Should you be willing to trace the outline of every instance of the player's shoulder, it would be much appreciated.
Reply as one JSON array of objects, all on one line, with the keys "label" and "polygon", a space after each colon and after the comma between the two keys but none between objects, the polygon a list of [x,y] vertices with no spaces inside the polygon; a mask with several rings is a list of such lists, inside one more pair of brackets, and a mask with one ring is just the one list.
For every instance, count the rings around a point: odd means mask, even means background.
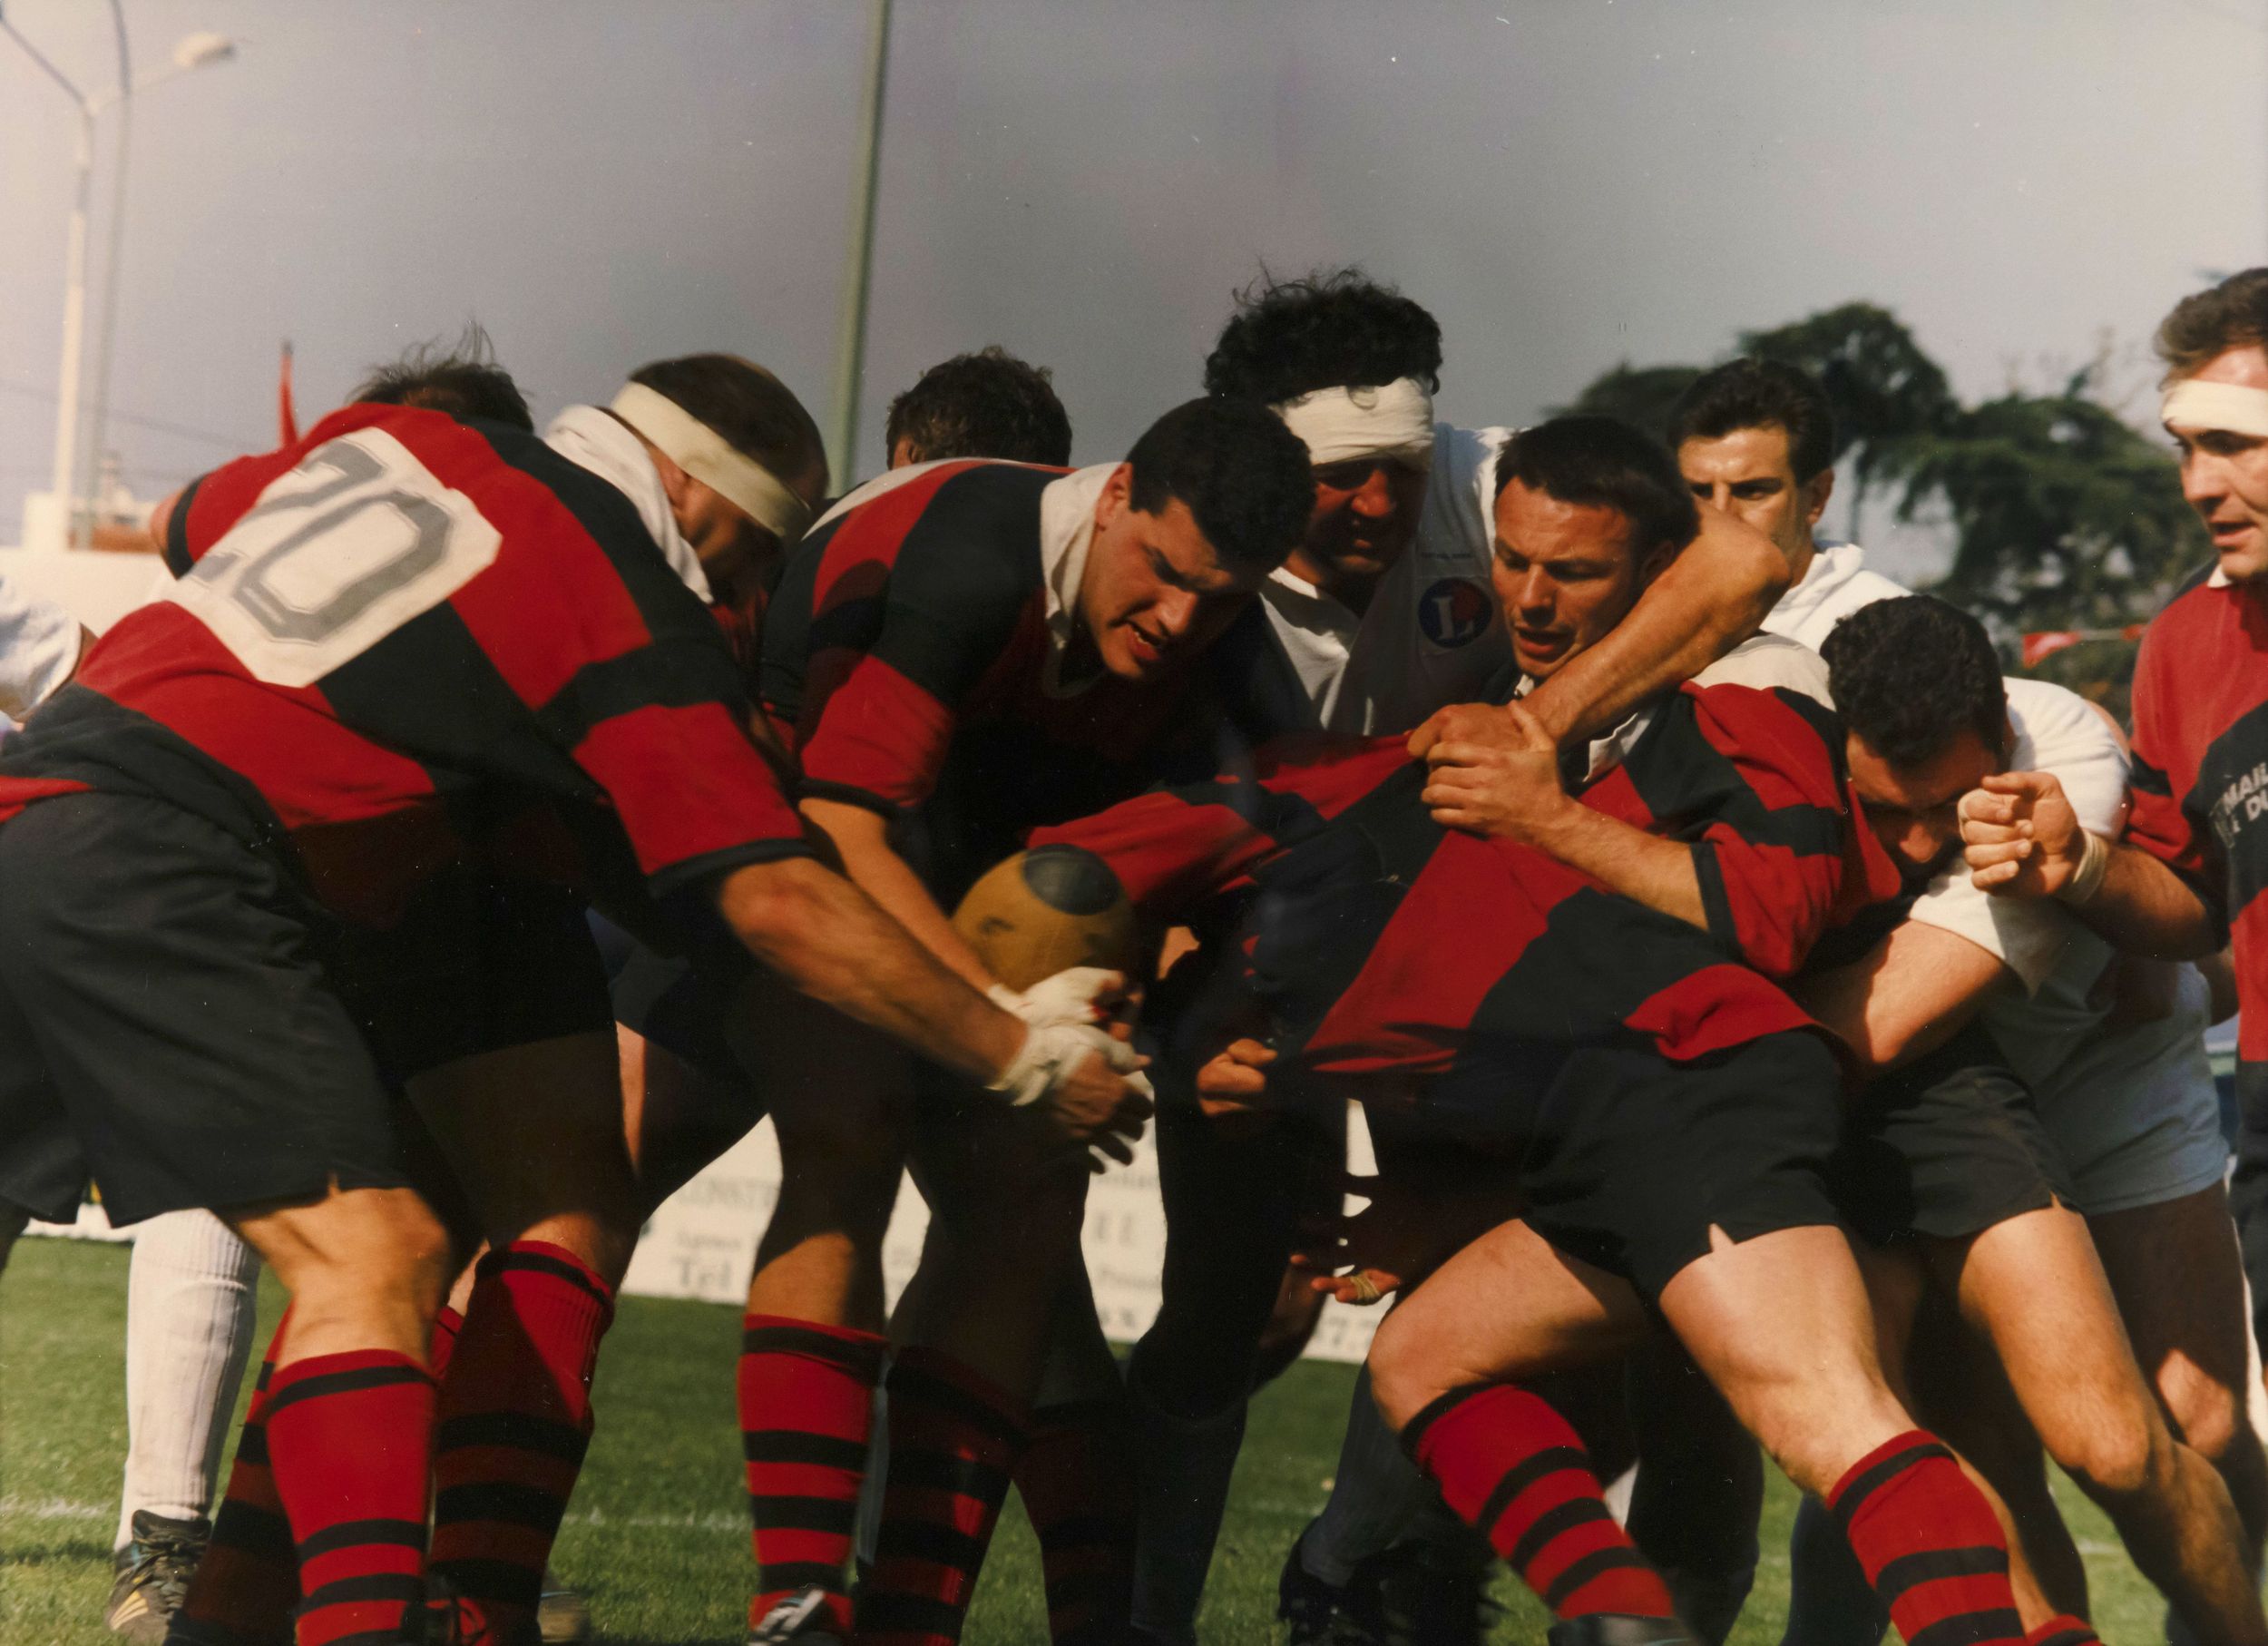
[{"label": "player's shoulder", "polygon": [[1759,691],[1786,690],[1832,708],[1826,664],[1813,648],[1782,635],[1761,632],[1740,644],[1696,676],[1691,685],[1702,692],[1715,687],[1735,686]]},{"label": "player's shoulder", "polygon": [[877,482],[846,499],[813,546],[833,563],[884,561],[900,576],[934,568],[940,576],[994,582],[1002,574],[1036,583],[1040,572],[1037,552],[1041,511],[1049,485],[1065,475],[1066,471],[1004,462],[957,459],[925,465],[888,486]]},{"label": "player's shoulder", "polygon": [[2037,754],[2042,769],[2052,769],[2056,759],[2119,753],[2124,740],[2115,722],[2096,704],[2072,690],[2050,681],[2025,677],[2008,677],[2004,681],[2010,723],[2019,739]]}]

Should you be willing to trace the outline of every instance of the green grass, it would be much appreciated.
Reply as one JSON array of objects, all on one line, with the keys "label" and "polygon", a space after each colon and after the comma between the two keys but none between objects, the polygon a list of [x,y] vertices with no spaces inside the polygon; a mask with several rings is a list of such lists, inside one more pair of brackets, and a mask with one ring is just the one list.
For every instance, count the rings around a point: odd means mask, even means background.
[{"label": "green grass", "polygon": [[[739,1641],[748,1567],[730,1374],[739,1330],[734,1311],[708,1305],[626,1298],[607,1346],[597,1392],[600,1428],[558,1552],[557,1567],[588,1592],[601,1640],[650,1646]],[[0,1641],[10,1646],[113,1646],[99,1625],[125,1436],[122,1363],[126,1258],[122,1249],[36,1239],[21,1244],[0,1285]],[[1276,1578],[1286,1548],[1325,1497],[1350,1392],[1352,1368],[1308,1362],[1257,1398],[1200,1631],[1208,1646],[1261,1646],[1280,1638],[1273,1619]],[[1020,1511],[1012,1502],[964,1637],[971,1646],[1022,1646],[1045,1641],[1036,1546]],[[2161,1603],[2125,1561],[2101,1515],[2059,1481],[2065,1510],[2087,1557],[2100,1629],[2111,1646],[2160,1640]],[[1764,1567],[1735,1642],[1760,1646],[1778,1641],[1785,1603],[1784,1538],[1794,1495],[1777,1480],[1765,1509]],[[1540,1641],[1541,1612],[1509,1577],[1498,1588],[1506,1608],[1499,1641]],[[262,1288],[262,1343],[280,1304],[271,1284]]]}]

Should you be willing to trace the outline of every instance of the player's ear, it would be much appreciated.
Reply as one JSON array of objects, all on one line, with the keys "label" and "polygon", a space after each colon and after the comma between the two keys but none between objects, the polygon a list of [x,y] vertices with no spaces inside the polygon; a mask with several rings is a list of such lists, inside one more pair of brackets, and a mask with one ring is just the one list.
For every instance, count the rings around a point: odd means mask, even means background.
[{"label": "player's ear", "polygon": [[1833,490],[1834,470],[1831,465],[1803,485],[1806,524],[1815,527],[1822,517]]},{"label": "player's ear", "polygon": [[1130,507],[1131,465],[1121,462],[1107,479],[1095,505],[1094,518],[1098,531],[1109,530]]}]

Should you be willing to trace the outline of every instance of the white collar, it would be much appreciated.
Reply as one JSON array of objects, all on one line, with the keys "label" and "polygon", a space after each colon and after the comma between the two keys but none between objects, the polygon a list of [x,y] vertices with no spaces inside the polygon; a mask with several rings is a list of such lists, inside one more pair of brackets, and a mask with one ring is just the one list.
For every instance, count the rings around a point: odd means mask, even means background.
[{"label": "white collar", "polygon": [[[1603,736],[1589,740],[1583,780],[1588,785],[1619,765],[1651,725],[1657,710],[1658,698],[1644,703]],[[1522,673],[1513,691],[1514,701],[1524,699],[1540,683]]]},{"label": "white collar", "polygon": [[628,498],[671,569],[705,604],[714,602],[711,588],[692,546],[679,530],[660,474],[639,436],[609,413],[594,406],[572,405],[562,411],[545,430],[545,442],[552,449],[610,484]]},{"label": "white collar", "polygon": [[1086,466],[1050,482],[1041,494],[1040,549],[1050,654],[1045,676],[1051,689],[1076,629],[1079,593],[1095,529],[1095,506],[1103,489],[1120,464],[1111,463]]}]

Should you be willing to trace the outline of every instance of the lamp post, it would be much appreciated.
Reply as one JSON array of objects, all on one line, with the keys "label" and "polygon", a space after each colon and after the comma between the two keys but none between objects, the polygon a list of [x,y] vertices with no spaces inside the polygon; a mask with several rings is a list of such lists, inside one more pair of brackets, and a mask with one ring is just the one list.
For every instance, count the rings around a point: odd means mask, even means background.
[{"label": "lamp post", "polygon": [[891,0],[870,0],[867,57],[863,84],[861,144],[855,175],[852,221],[838,321],[832,426],[826,439],[832,484],[845,494],[851,488],[863,369],[885,97]]},{"label": "lamp post", "polygon": [[[133,92],[233,55],[233,43],[210,32],[189,35],[176,47],[171,65],[137,83],[132,78],[122,0],[110,0],[118,55],[118,83],[114,90],[93,97],[83,93],[2,15],[0,27],[72,101],[77,112],[73,205],[66,245],[65,289],[53,485],[54,499],[64,513],[66,544],[76,538],[77,458],[76,446],[85,302],[85,263],[96,117],[113,102],[124,103]],[[110,285],[114,289],[117,245],[122,223],[113,217]],[[107,292],[103,366],[107,369],[110,298]],[[124,153],[122,146],[117,201],[122,204]]]}]

